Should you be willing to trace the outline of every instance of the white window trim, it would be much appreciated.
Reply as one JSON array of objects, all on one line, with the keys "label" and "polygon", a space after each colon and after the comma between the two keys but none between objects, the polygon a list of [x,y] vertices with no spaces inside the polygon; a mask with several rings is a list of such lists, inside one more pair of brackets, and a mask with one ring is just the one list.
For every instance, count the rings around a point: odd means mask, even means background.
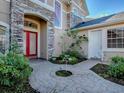
[{"label": "white window trim", "polygon": [[104,44],[103,49],[104,47],[103,51],[114,52],[124,52],[124,48],[108,48],[107,45],[107,33],[108,29],[111,29],[124,27],[124,26],[119,26],[117,27],[113,27],[105,29],[103,33],[103,39],[104,41],[103,46]]},{"label": "white window trim", "polygon": [[[62,3],[58,0],[53,0],[59,2],[61,7],[61,26],[59,27],[55,26],[55,28],[60,29],[62,29],[63,19],[62,15],[63,17],[63,8]],[[55,1],[54,4],[55,5]],[[56,6],[54,6],[54,7],[55,7]]]}]

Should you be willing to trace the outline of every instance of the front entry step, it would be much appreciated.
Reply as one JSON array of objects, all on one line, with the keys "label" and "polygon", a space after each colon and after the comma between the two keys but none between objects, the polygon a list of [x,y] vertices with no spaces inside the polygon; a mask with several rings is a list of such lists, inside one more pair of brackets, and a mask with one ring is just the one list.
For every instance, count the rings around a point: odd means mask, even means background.
[{"label": "front entry step", "polygon": [[100,58],[90,58],[90,60],[95,60],[102,61],[102,59]]}]

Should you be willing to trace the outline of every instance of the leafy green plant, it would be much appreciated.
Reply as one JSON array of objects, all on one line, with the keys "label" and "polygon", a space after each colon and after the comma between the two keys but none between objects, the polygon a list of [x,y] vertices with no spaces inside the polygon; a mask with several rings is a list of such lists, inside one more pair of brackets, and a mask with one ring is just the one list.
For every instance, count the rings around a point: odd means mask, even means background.
[{"label": "leafy green plant", "polygon": [[112,58],[112,63],[109,67],[109,71],[108,72],[110,76],[120,79],[124,79],[124,58],[122,57],[117,56]]},{"label": "leafy green plant", "polygon": [[8,87],[16,89],[16,90],[20,90],[23,86],[24,83],[26,83],[28,78],[31,74],[32,70],[29,65],[28,59],[24,57],[25,56],[19,53],[18,45],[15,42],[13,45],[12,43],[11,49],[6,52],[5,54],[1,54],[0,57],[0,86]]},{"label": "leafy green plant", "polygon": [[73,51],[70,50],[68,51],[66,51],[65,54],[67,54],[71,56],[72,57],[81,58],[83,56],[77,51],[71,50]]},{"label": "leafy green plant", "polygon": [[78,59],[75,57],[70,57],[69,59],[69,63],[73,65],[74,64],[78,63]]},{"label": "leafy green plant", "polygon": [[124,64],[124,58],[119,56],[114,56],[116,57],[112,57],[112,63],[116,63],[123,62]]},{"label": "leafy green plant", "polygon": [[88,41],[88,38],[84,35],[82,36],[78,34],[78,31],[68,31],[67,34],[67,36],[71,38],[72,40],[72,41],[69,47],[69,50],[74,51],[78,51],[82,49],[81,43],[82,44],[84,41]]}]

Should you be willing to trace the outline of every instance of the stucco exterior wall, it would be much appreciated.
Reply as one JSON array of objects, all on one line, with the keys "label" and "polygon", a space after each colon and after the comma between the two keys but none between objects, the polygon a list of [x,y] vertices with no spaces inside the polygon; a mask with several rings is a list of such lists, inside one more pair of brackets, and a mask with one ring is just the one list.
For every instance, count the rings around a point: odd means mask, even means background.
[{"label": "stucco exterior wall", "polygon": [[124,57],[124,51],[104,51],[104,55],[103,59],[105,59],[102,61],[107,61],[111,62],[111,58],[115,56],[119,56]]},{"label": "stucco exterior wall", "polygon": [[[10,5],[8,4],[10,3],[5,0],[0,0],[0,28],[2,28],[5,32],[5,40],[4,44],[5,42],[4,49],[0,49],[5,51],[6,50],[9,48],[9,41],[10,43],[9,36],[9,26],[10,18],[9,20],[10,10],[9,12],[10,6],[9,8]],[[3,52],[3,51],[2,51],[2,52]]]},{"label": "stucco exterior wall", "polygon": [[41,28],[40,29],[40,42],[39,51],[41,51],[40,54],[41,57],[45,59],[47,56],[47,47],[46,49],[47,45],[47,22],[42,20],[43,21],[40,21]]},{"label": "stucco exterior wall", "polygon": [[3,23],[9,24],[9,19],[10,21],[9,17],[10,13],[10,6],[9,8],[10,4],[10,3],[5,0],[0,0],[0,21],[5,22]]},{"label": "stucco exterior wall", "polygon": [[55,35],[54,33],[55,38],[54,45],[54,52],[53,56],[59,56],[61,54],[62,50],[61,43],[62,41],[61,37],[65,32],[64,31],[59,29],[55,29]]},{"label": "stucco exterior wall", "polygon": [[[83,53],[85,57],[86,56],[88,59],[88,41],[86,41],[82,42],[82,46],[81,44],[82,48],[81,51],[79,50],[81,53],[82,55]],[[84,36],[88,37],[88,31],[81,31],[80,33],[80,30],[78,34],[81,36],[82,36],[86,35]]]},{"label": "stucco exterior wall", "polygon": [[63,52],[64,52],[69,49],[69,47],[72,43],[71,44],[72,40],[70,37],[68,37],[66,33],[68,33],[66,31],[62,31],[62,33],[59,29],[58,32],[56,29],[55,36],[55,47],[54,56],[58,56]]}]

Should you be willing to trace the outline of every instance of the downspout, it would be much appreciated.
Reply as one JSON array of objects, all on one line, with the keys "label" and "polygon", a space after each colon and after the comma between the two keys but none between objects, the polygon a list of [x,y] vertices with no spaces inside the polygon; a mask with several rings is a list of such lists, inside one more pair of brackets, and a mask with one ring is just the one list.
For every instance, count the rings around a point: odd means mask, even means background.
[{"label": "downspout", "polygon": [[12,37],[11,39],[12,35],[11,37],[12,30],[11,26],[13,26],[11,24],[12,20],[11,16],[12,18],[12,0],[10,0],[10,8],[9,12],[10,10],[9,19],[10,19],[9,26],[9,48],[11,51],[11,45],[12,39],[11,41]]}]

